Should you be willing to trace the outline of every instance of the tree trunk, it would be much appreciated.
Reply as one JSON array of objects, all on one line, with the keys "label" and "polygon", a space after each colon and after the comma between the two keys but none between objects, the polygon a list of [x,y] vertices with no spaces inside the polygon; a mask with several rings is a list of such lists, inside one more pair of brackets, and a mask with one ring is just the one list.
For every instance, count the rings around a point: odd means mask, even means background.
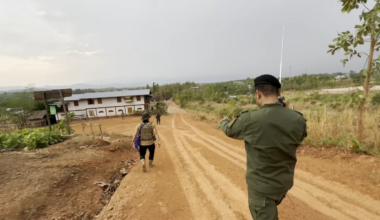
[{"label": "tree trunk", "polygon": [[370,72],[372,69],[373,56],[374,52],[374,48],[376,43],[375,39],[371,38],[371,42],[370,53],[368,59],[367,74],[364,83],[363,97],[364,96],[361,101],[359,108],[358,134],[358,138],[359,142],[362,142],[363,138],[363,133],[364,129],[363,124],[363,115],[365,107],[366,101],[368,95],[370,78]]}]

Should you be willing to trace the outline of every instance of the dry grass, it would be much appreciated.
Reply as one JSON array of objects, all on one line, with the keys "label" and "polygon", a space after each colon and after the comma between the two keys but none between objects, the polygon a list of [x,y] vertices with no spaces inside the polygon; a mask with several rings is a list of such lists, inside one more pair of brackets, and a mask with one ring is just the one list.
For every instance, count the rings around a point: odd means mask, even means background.
[{"label": "dry grass", "polygon": [[[353,140],[357,133],[357,126],[358,120],[356,111],[352,109],[345,109],[341,112],[325,107],[322,111],[319,107],[304,113],[304,115],[307,120],[308,132],[309,136],[307,141],[314,144],[323,145],[329,145],[342,146],[350,148],[353,148],[355,144]],[[365,147],[364,151],[373,154],[380,154],[380,137],[379,133],[380,125],[380,110],[375,111],[367,111],[364,115],[363,119],[364,129],[364,133],[363,144]]]},{"label": "dry grass", "polygon": [[78,136],[64,142],[63,145],[64,145],[69,148],[78,148],[82,146],[86,146],[93,145],[94,143],[94,138],[89,136],[81,135]]},{"label": "dry grass", "polygon": [[[357,114],[357,109],[353,105],[346,101],[348,95],[338,95],[334,97],[330,95],[319,97],[319,101],[313,104],[309,103],[314,99],[311,99],[312,93],[308,94],[302,92],[294,93],[290,93],[290,100],[295,96],[297,101],[291,101],[291,106],[295,106],[295,110],[301,111],[307,120],[308,132],[308,136],[304,142],[316,146],[337,146],[353,150],[365,152],[374,155],[380,155],[380,110],[375,106],[368,104],[367,110],[363,117],[364,129],[364,137],[359,150],[354,142],[357,132],[357,125],[358,121]],[[211,123],[218,127],[220,121],[224,115],[231,116],[238,111],[258,108],[255,106],[246,102],[250,97],[244,96],[240,98],[236,105],[226,104],[214,104],[210,102],[202,104],[196,103],[190,103],[188,107],[194,118],[192,119],[204,121]],[[240,105],[244,103],[244,107]]]}]

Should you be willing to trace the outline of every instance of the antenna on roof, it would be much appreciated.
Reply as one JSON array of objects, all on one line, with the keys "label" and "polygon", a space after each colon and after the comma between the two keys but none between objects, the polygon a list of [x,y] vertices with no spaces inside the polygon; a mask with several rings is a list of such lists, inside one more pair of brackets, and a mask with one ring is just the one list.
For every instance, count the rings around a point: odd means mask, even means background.
[{"label": "antenna on roof", "polygon": [[[282,77],[282,70],[283,54],[284,38],[285,23],[283,23],[283,26],[282,41],[281,53],[280,68],[279,81],[281,85]],[[285,102],[284,104],[285,98],[286,97],[281,97],[279,96],[278,98],[279,102],[284,106],[282,107],[286,107]]]},{"label": "antenna on roof", "polygon": [[284,39],[284,35],[285,25],[283,22],[283,26],[282,41],[281,53],[280,68],[279,81],[281,84],[282,74],[282,70],[283,54]]}]

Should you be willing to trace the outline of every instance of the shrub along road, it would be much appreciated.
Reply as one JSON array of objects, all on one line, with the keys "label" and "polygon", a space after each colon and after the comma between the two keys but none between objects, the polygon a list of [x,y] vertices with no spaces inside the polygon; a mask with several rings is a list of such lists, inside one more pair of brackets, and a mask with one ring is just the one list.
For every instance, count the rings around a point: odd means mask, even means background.
[{"label": "shrub along road", "polygon": [[[245,178],[246,160],[243,142],[228,138],[219,130],[204,122],[193,120],[190,115],[170,102],[169,116],[162,117],[158,130],[163,146],[157,150],[155,161],[156,167],[149,169],[147,173],[142,173],[141,166],[137,165],[131,173],[122,182],[109,203],[97,217],[97,219],[245,219],[251,219],[248,207]],[[306,147],[299,148],[298,159],[295,177],[295,184],[279,207],[280,219],[380,219],[380,162],[378,158],[348,153],[336,149],[310,148]],[[137,119],[125,120],[103,120],[99,122],[109,131],[127,134],[133,132]]]}]

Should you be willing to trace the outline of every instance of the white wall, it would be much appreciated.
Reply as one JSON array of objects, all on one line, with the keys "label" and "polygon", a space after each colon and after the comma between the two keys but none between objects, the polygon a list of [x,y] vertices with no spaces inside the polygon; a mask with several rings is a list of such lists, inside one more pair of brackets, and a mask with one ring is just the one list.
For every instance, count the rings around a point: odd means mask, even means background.
[{"label": "white wall", "polygon": [[[86,117],[103,117],[110,116],[121,115],[122,111],[126,114],[128,114],[128,108],[132,108],[132,111],[139,110],[137,109],[144,110],[144,96],[140,96],[142,100],[138,101],[136,96],[131,98],[134,101],[127,103],[125,102],[124,97],[121,97],[121,102],[117,102],[117,98],[102,98],[102,104],[98,104],[98,99],[93,99],[95,104],[89,105],[87,99],[78,101],[79,105],[74,107],[74,101],[68,101],[68,108],[69,112],[73,112],[77,115],[78,114],[82,114]],[[61,114],[65,113],[58,113],[58,118],[56,115],[57,120],[61,120]],[[94,112],[93,116],[90,115],[90,111]],[[83,110],[81,111],[74,111],[76,110]],[[134,106],[138,104],[140,106]],[[114,110],[116,106],[116,111]]]},{"label": "white wall", "polygon": [[[75,119],[76,119],[85,118],[83,119],[87,118],[86,111],[84,110],[80,111],[72,111],[75,115]],[[58,113],[54,116],[56,116],[56,120],[61,120],[65,118],[65,113],[63,112],[59,112],[61,113]]]}]

